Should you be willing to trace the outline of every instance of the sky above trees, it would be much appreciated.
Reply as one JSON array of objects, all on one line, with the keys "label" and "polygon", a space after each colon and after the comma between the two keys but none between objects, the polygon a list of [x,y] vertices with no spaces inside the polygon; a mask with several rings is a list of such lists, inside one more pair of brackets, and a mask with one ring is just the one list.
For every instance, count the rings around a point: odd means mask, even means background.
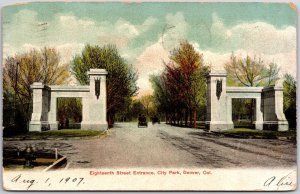
[{"label": "sky above trees", "polygon": [[232,52],[243,57],[247,55],[261,57],[266,63],[273,62],[281,66],[281,74],[290,73],[295,76],[296,72],[296,11],[291,4],[247,3],[53,3],[31,3],[4,7],[3,12],[3,54],[4,58],[8,56],[27,51],[33,48],[38,48],[49,46],[57,48],[61,55],[62,63],[70,62],[75,54],[79,54],[86,44],[96,45],[115,44],[123,57],[137,69],[139,76],[137,83],[140,89],[140,96],[152,91],[148,75],[160,73],[164,67],[162,61],[167,61],[171,50],[179,45],[181,40],[187,40],[194,46],[196,50],[202,53],[206,65],[211,64],[213,69],[220,69],[229,60]]}]

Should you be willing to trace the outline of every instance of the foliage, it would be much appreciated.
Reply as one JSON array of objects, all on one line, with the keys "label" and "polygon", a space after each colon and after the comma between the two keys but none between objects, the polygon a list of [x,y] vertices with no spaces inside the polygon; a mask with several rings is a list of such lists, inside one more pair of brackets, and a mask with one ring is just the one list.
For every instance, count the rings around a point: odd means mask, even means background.
[{"label": "foliage", "polygon": [[251,113],[252,115],[251,108],[252,108],[251,105],[252,99],[246,98],[233,98],[232,101],[232,117],[234,124],[235,127],[246,127],[253,128],[254,126],[251,122],[251,121],[249,123],[249,118],[251,119]]},{"label": "foliage", "polygon": [[204,64],[202,55],[195,51],[194,47],[186,41],[180,43],[179,48],[174,49],[170,56],[170,61],[166,63],[164,72],[160,75],[153,75],[150,77],[150,81],[154,90],[154,103],[158,106],[158,110],[164,111],[169,119],[171,123],[182,121],[184,116],[185,124],[187,125],[188,116],[190,119],[190,125],[193,121],[194,128],[196,125],[196,111],[200,105],[205,104],[206,85],[206,81],[205,77],[208,72],[208,68]]},{"label": "foliage", "polygon": [[[16,105],[17,109],[10,111],[9,107],[5,107],[5,114],[12,115],[12,111],[18,113],[18,120],[23,120],[23,122],[18,125],[23,125],[22,128],[26,128],[25,125],[30,120],[31,114],[32,92],[29,86],[35,82],[41,82],[44,84],[63,84],[67,82],[69,77],[68,64],[60,64],[60,56],[58,52],[53,48],[44,47],[46,48],[39,50],[34,49],[28,52],[7,57],[5,60],[3,68],[3,78],[4,104],[9,105]],[[9,123],[9,121],[4,121],[5,124]]]},{"label": "foliage", "polygon": [[58,98],[57,103],[57,113],[59,122],[62,123],[64,119],[69,118],[67,119],[72,119],[70,120],[77,123],[81,122],[82,118],[82,107],[81,98]]},{"label": "foliage", "polygon": [[30,132],[23,134],[14,135],[4,136],[4,139],[8,138],[10,139],[12,138],[18,140],[16,139],[27,140],[43,140],[50,139],[65,138],[63,139],[70,138],[78,138],[78,137],[82,138],[87,137],[87,138],[96,137],[103,137],[107,134],[105,132],[93,130],[86,130],[70,129],[66,129],[64,130],[52,130],[40,132]]},{"label": "foliage", "polygon": [[153,110],[153,96],[151,95],[145,95],[141,97],[140,96],[139,100],[143,106],[146,111],[147,116],[149,116],[149,113],[152,108]]},{"label": "foliage", "polygon": [[248,138],[255,139],[288,139],[294,142],[296,142],[296,134],[292,131],[275,131],[261,130],[257,130],[245,128],[234,128],[236,129],[226,130],[220,133],[222,134],[222,135],[235,138],[245,138],[250,139]]},{"label": "foliage", "polygon": [[266,86],[275,85],[276,81],[280,78],[278,78],[278,74],[280,69],[277,64],[273,63],[268,64],[270,65],[265,65],[265,63],[260,59],[252,58],[248,56],[244,59],[239,58],[232,54],[232,55],[229,62],[225,64],[225,68],[227,72],[228,76],[228,84],[231,85],[236,85],[240,86],[240,85],[249,87]]},{"label": "foliage", "polygon": [[87,71],[92,68],[102,68],[108,70],[107,81],[107,107],[108,121],[110,126],[112,125],[114,116],[115,114],[124,110],[128,104],[127,105],[128,99],[136,94],[138,89],[136,85],[137,75],[132,66],[127,64],[125,60],[120,56],[116,47],[112,45],[101,46],[97,46],[86,45],[81,54],[75,56],[72,62],[72,71],[78,81],[82,84],[88,84],[88,80]]},{"label": "foliage", "polygon": [[142,101],[136,100],[135,99],[130,107],[129,112],[128,110],[127,116],[132,120],[133,120],[137,119],[140,114],[145,114],[146,111],[145,110],[144,105],[140,102]]},{"label": "foliage", "polygon": [[289,122],[290,128],[296,128],[296,117],[297,113],[296,108],[297,99],[296,94],[296,81],[293,76],[289,74],[285,74],[284,79],[285,77],[284,83],[283,81],[284,93],[284,110],[286,117]]}]

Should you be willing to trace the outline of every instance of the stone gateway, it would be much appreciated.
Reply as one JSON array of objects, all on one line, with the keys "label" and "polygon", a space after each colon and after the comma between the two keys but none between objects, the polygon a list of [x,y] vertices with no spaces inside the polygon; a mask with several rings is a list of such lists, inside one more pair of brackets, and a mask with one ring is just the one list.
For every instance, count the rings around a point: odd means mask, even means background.
[{"label": "stone gateway", "polygon": [[206,127],[211,131],[220,131],[224,130],[233,129],[234,127],[232,120],[232,98],[250,98],[255,99],[255,112],[254,116],[255,120],[255,128],[259,130],[269,130],[288,131],[288,123],[283,112],[283,86],[279,85],[266,87],[226,87],[226,80],[227,76],[226,71],[212,71],[207,78],[207,108]]},{"label": "stone gateway", "polygon": [[29,127],[29,131],[58,130],[57,111],[57,98],[62,97],[82,97],[82,116],[81,129],[90,130],[106,130],[108,127],[106,116],[107,108],[106,79],[107,71],[104,69],[91,69],[88,73],[89,79],[89,85],[83,86],[66,86],[50,85],[48,86],[41,83],[35,82],[31,87],[33,91],[33,111],[30,122]]}]

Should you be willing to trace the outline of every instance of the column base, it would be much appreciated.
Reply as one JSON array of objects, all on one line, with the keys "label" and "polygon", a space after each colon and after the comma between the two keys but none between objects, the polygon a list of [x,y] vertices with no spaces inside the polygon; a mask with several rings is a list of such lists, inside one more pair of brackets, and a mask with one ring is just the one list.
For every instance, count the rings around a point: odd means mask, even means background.
[{"label": "column base", "polygon": [[53,122],[49,122],[50,130],[58,130],[59,122],[57,121]]},{"label": "column base", "polygon": [[30,121],[29,127],[29,131],[39,131],[37,132],[46,131],[50,129],[50,127],[48,121]]},{"label": "column base", "polygon": [[207,121],[205,124],[207,129],[210,131],[217,132],[225,131],[226,130],[233,129],[234,127],[234,126],[233,122],[216,121]]},{"label": "column base", "polygon": [[256,121],[254,122],[255,126],[255,129],[259,130],[263,130],[263,125],[265,124],[261,121]]},{"label": "column base", "polygon": [[265,130],[278,131],[288,131],[289,127],[288,122],[286,121],[264,121],[263,125],[263,129]]},{"label": "column base", "polygon": [[81,122],[81,129],[84,130],[89,130],[104,131],[108,129],[108,125],[107,122],[96,123],[94,122]]}]

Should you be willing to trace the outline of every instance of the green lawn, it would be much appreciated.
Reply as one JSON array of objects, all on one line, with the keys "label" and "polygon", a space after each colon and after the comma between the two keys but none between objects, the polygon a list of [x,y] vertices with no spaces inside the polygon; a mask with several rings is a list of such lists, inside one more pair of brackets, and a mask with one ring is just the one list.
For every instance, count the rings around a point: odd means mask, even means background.
[{"label": "green lawn", "polygon": [[66,129],[62,130],[52,130],[40,132],[29,132],[22,134],[15,135],[11,135],[6,137],[4,137],[4,140],[12,139],[29,140],[48,139],[53,139],[60,138],[64,139],[73,138],[91,138],[104,137],[108,134],[106,132],[100,131],[89,130],[69,129]]},{"label": "green lawn", "polygon": [[296,140],[296,132],[295,130],[283,131],[275,131],[259,130],[244,128],[236,128],[234,129],[223,131],[220,133],[226,136],[236,137],[243,138],[248,138],[267,139],[287,139]]}]

